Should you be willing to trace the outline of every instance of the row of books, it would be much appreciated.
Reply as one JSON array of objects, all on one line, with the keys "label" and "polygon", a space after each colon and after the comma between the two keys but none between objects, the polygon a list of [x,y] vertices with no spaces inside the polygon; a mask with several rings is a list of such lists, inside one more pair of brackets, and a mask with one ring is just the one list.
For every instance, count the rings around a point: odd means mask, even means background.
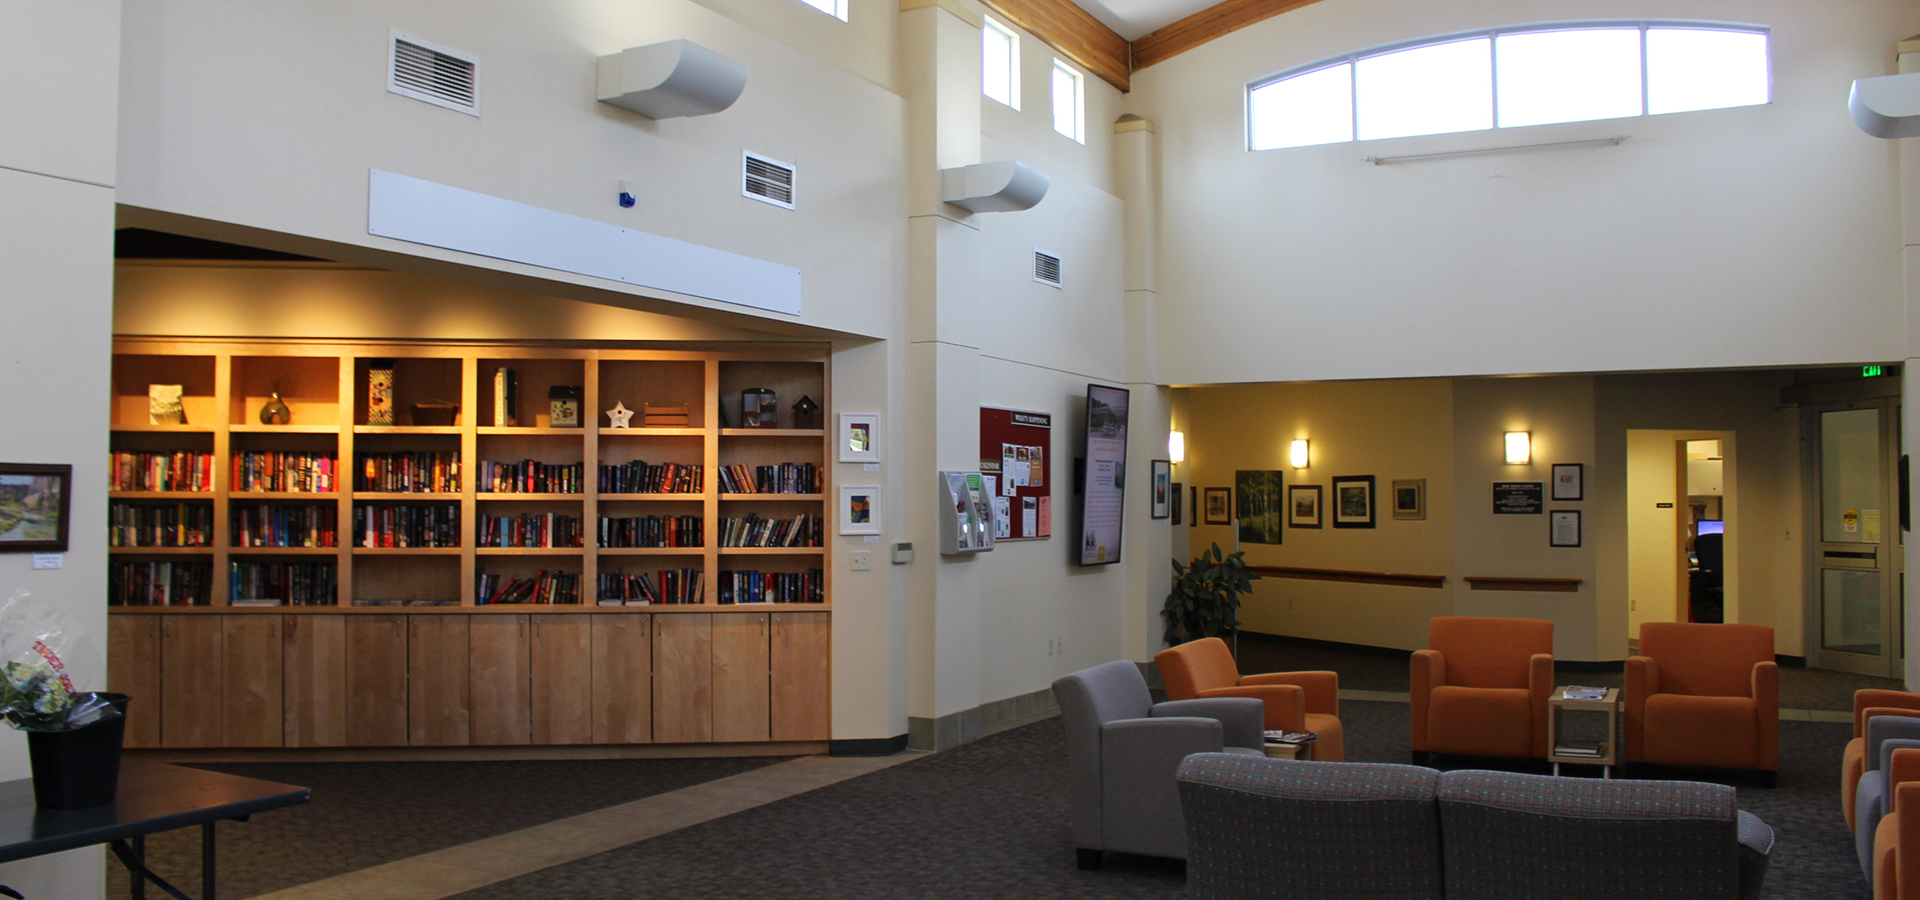
[{"label": "row of books", "polygon": [[811,569],[805,572],[763,572],[752,570],[723,571],[718,577],[718,604],[778,603],[824,603],[824,581],[822,569]]},{"label": "row of books", "polygon": [[109,565],[109,606],[205,606],[211,604],[211,562],[122,562]]},{"label": "row of books", "polygon": [[229,604],[235,606],[314,605],[337,605],[337,567],[331,562],[237,562],[230,563]]},{"label": "row of books", "polygon": [[802,514],[789,519],[765,519],[753,514],[743,518],[721,518],[720,545],[726,547],[823,547],[823,523],[820,515]]},{"label": "row of books", "polygon": [[583,491],[583,464],[549,464],[529,459],[515,463],[484,461],[479,464],[477,490],[483,493],[578,493]]},{"label": "row of books", "polygon": [[356,453],[356,490],[384,492],[436,493],[459,492],[459,454],[452,452],[394,452],[390,453]]},{"label": "row of books", "polygon": [[808,463],[784,463],[784,464],[750,467],[743,465],[728,465],[720,468],[721,488],[722,493],[761,493],[804,494],[820,492],[818,466]]},{"label": "row of books", "polygon": [[203,502],[166,505],[142,505],[116,502],[109,506],[109,547],[209,547],[213,540],[213,510],[211,504]]},{"label": "row of books", "polygon": [[458,504],[433,505],[356,506],[354,510],[354,546],[373,548],[421,548],[456,547],[460,545],[460,509]]},{"label": "row of books", "polygon": [[234,491],[291,492],[333,492],[338,489],[335,454],[310,452],[245,451],[234,454]]},{"label": "row of books", "polygon": [[620,570],[608,573],[600,573],[597,577],[597,604],[603,606],[630,605],[671,605],[704,603],[704,573],[699,569],[683,568],[658,570],[652,578],[646,573],[629,575]]},{"label": "row of books", "polygon": [[703,465],[676,463],[650,464],[640,459],[617,465],[599,464],[599,493],[699,493],[704,491]]},{"label": "row of books", "polygon": [[582,530],[580,517],[548,513],[513,516],[479,516],[476,523],[476,544],[480,547],[513,548],[582,547]]},{"label": "row of books", "polygon": [[599,521],[598,546],[611,548],[678,547],[703,547],[703,517],[690,515],[676,516],[653,516],[618,518],[602,516]]},{"label": "row of books", "polygon": [[337,509],[330,506],[294,506],[261,504],[256,506],[235,506],[232,512],[233,547],[338,547],[337,524]]},{"label": "row of books", "polygon": [[514,604],[580,604],[579,574],[560,571],[542,570],[532,576],[523,578],[517,576],[509,577],[494,573],[476,573],[475,580],[476,605]]},{"label": "row of books", "polygon": [[146,452],[115,452],[110,454],[110,489],[116,491],[184,491],[205,492],[213,490],[214,465],[212,453],[178,452],[168,453]]}]

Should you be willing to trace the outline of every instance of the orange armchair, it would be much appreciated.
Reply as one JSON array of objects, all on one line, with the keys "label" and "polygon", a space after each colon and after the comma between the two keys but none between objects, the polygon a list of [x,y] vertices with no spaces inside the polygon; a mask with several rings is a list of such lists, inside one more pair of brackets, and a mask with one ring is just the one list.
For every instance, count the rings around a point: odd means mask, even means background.
[{"label": "orange armchair", "polygon": [[1898,749],[1893,752],[1888,762],[1888,774],[1892,797],[1892,810],[1881,819],[1875,834],[1873,876],[1873,897],[1877,900],[1914,900],[1920,897],[1920,749]]},{"label": "orange armchair", "polygon": [[1920,694],[1878,689],[1860,689],[1854,695],[1854,726],[1853,737],[1846,747],[1843,755],[1842,780],[1842,799],[1844,816],[1850,830],[1856,829],[1855,817],[1856,797],[1859,782],[1866,769],[1865,750],[1866,726],[1868,720],[1874,716],[1889,715],[1920,717]]},{"label": "orange armchair", "polygon": [[1771,627],[1738,624],[1644,623],[1641,630],[1641,655],[1628,659],[1625,666],[1625,737],[1628,762],[1759,770],[1770,785],[1778,768],[1778,673]]},{"label": "orange armchair", "polygon": [[1259,674],[1242,677],[1226,644],[1218,638],[1205,638],[1163,650],[1154,657],[1171,701],[1218,697],[1248,697],[1263,700],[1266,730],[1309,731],[1319,734],[1311,755],[1314,760],[1338,762],[1344,760],[1342,727],[1338,717],[1338,675],[1332,671],[1315,671]]},{"label": "orange armchair", "polygon": [[1467,617],[1436,617],[1430,620],[1429,649],[1415,651],[1411,661],[1411,745],[1416,763],[1424,762],[1429,753],[1507,757],[1545,757],[1548,753],[1548,699],[1554,685],[1553,623],[1545,620]]}]

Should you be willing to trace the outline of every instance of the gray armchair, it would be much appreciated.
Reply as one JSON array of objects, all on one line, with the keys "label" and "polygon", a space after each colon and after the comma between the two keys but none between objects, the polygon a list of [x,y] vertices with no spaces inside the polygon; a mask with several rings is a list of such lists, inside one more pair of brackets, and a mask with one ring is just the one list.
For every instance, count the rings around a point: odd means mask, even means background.
[{"label": "gray armchair", "polygon": [[1866,768],[1856,788],[1854,833],[1857,853],[1863,872],[1869,883],[1873,883],[1873,853],[1877,828],[1883,816],[1891,810],[1891,798],[1887,786],[1887,767],[1892,751],[1905,747],[1920,747],[1920,718],[1888,715],[1868,719],[1864,758]]},{"label": "gray armchair", "polygon": [[1145,680],[1133,662],[1115,661],[1063,676],[1052,685],[1066,731],[1069,759],[1069,792],[1078,865],[1083,869],[1097,869],[1106,850],[1186,859],[1185,827],[1175,772],[1189,754],[1225,752],[1264,757],[1264,708],[1260,699],[1219,698],[1153,703]]}]

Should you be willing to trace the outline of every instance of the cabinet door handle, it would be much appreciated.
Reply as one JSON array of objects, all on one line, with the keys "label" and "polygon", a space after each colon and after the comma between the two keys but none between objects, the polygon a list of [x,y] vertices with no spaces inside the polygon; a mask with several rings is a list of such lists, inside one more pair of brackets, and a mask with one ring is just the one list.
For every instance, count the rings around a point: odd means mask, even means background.
[{"label": "cabinet door handle", "polygon": [[294,638],[297,628],[297,618],[293,616],[285,616],[286,633],[286,638],[290,640]]}]

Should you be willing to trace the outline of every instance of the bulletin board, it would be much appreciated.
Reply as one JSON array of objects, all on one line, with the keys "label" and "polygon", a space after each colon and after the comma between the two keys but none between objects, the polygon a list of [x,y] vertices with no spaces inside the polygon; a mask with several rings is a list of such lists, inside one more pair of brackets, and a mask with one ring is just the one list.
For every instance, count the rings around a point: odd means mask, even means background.
[{"label": "bulletin board", "polygon": [[1022,540],[1045,539],[1051,537],[1050,466],[1054,459],[1051,443],[1051,414],[984,407],[980,408],[980,472],[993,481],[992,502],[996,540]]}]

